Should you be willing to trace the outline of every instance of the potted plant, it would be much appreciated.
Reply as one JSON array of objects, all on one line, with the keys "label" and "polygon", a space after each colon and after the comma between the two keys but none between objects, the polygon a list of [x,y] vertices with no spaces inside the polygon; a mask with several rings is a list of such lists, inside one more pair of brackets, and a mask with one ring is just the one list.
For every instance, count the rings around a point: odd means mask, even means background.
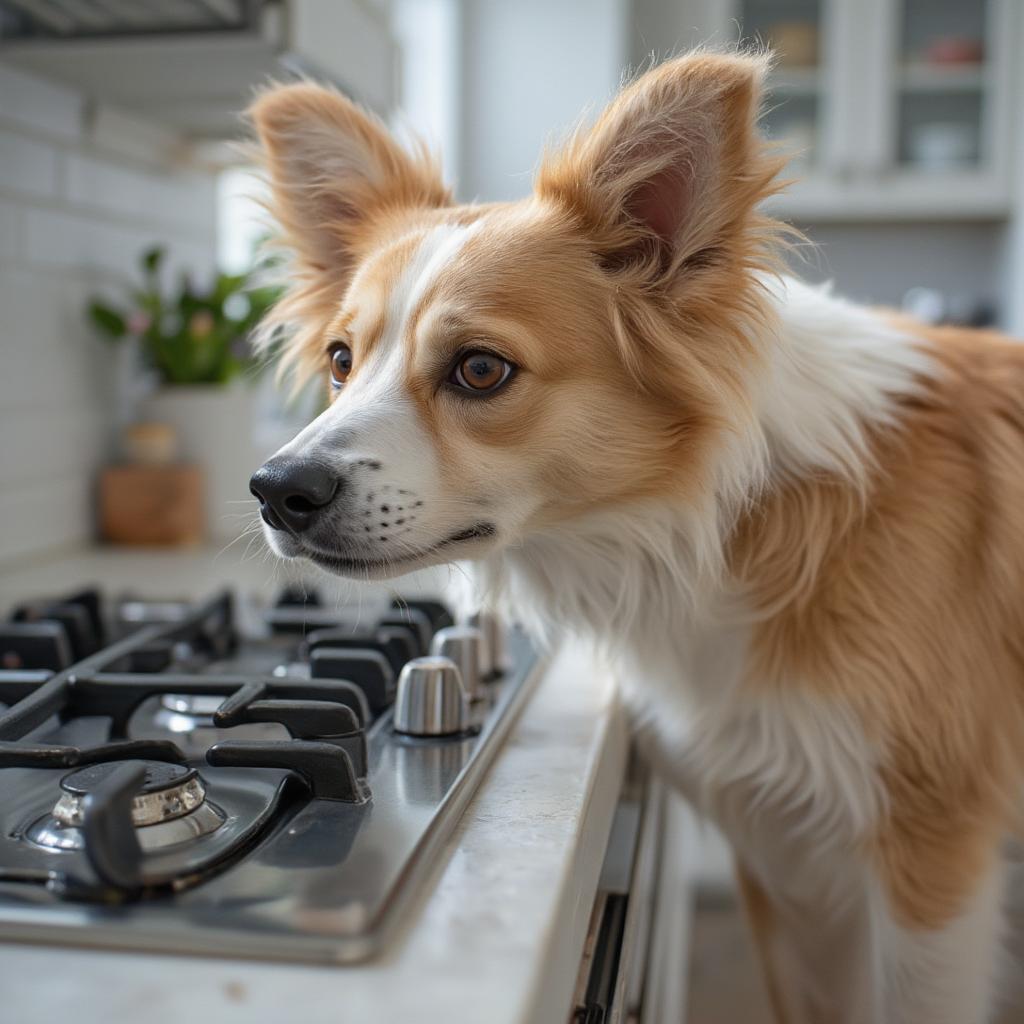
[{"label": "potted plant", "polygon": [[248,342],[250,333],[277,296],[277,289],[257,284],[256,274],[218,274],[208,288],[199,288],[184,274],[176,287],[166,291],[161,285],[161,270],[166,256],[163,247],[152,247],[140,257],[142,285],[130,290],[126,304],[119,306],[94,298],[87,311],[94,326],[114,343],[134,343],[155,387],[140,409],[142,422],[168,424],[176,435],[179,458],[202,468],[205,478],[207,532],[217,538],[237,534],[243,507],[236,502],[248,498],[247,477],[265,455],[255,442],[255,398],[252,384],[258,364]]}]

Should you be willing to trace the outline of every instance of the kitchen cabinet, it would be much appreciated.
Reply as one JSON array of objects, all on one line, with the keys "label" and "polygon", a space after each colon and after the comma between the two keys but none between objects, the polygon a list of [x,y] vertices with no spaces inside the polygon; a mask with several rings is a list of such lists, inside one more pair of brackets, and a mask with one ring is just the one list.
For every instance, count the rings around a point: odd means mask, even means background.
[{"label": "kitchen cabinet", "polygon": [[160,5],[14,4],[0,21],[0,61],[67,85],[93,99],[137,115],[190,140],[234,139],[239,133],[239,113],[255,89],[270,80],[306,75],[334,84],[384,116],[396,104],[399,56],[386,7],[378,0],[233,0],[216,4],[196,4],[186,0],[168,0]]},{"label": "kitchen cabinet", "polygon": [[1014,97],[1019,89],[1012,44],[1020,11],[1016,0],[731,0],[718,8],[721,18],[716,37],[769,45],[778,56],[770,78],[765,127],[767,134],[795,152],[790,169],[796,182],[772,203],[778,214],[800,220],[898,219],[903,220],[1000,219],[1010,213]]}]

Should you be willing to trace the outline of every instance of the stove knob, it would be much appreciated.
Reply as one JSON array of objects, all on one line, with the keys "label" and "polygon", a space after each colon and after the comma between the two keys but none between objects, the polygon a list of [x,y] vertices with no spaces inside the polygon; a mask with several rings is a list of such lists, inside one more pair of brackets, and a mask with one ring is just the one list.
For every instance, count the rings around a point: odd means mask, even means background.
[{"label": "stove knob", "polygon": [[464,689],[469,700],[477,700],[482,696],[481,685],[483,672],[489,661],[484,638],[482,631],[472,626],[451,626],[438,631],[432,640],[431,655],[449,658],[458,666]]},{"label": "stove knob", "polygon": [[480,612],[470,617],[469,624],[482,632],[484,640],[483,647],[485,659],[481,667],[483,680],[492,680],[502,675],[509,667],[504,625],[498,616],[489,612]]},{"label": "stove knob", "polygon": [[426,654],[429,649],[434,630],[428,615],[416,607],[406,607],[401,610],[394,610],[380,617],[377,623],[378,627],[393,627],[398,626],[406,628],[412,634],[419,654]]},{"label": "stove knob", "polygon": [[393,719],[396,732],[412,736],[435,737],[457,734],[466,730],[469,724],[468,701],[462,683],[458,666],[450,658],[437,656],[423,656],[412,660],[405,665],[399,678]]}]

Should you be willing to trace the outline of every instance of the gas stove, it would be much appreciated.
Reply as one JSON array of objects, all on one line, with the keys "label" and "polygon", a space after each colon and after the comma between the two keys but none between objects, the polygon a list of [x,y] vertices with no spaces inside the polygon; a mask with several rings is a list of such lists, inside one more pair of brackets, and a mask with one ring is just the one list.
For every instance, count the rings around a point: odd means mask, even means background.
[{"label": "gas stove", "polygon": [[196,606],[184,602],[104,601],[96,590],[21,605],[0,628],[0,939],[295,961],[346,962],[366,959],[380,950],[433,873],[435,862],[538,675],[538,661],[527,639],[485,615],[458,626],[438,600],[400,600],[375,614],[322,605],[315,592],[300,587],[285,592],[256,628],[240,628],[233,596],[226,592]]}]

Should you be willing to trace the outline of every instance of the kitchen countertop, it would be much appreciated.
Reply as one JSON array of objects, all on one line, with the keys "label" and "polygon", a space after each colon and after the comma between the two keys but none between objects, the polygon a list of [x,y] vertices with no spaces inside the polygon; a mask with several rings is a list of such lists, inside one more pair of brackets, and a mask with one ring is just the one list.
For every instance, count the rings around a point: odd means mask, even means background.
[{"label": "kitchen countertop", "polygon": [[[277,1024],[283,1020],[441,1024],[564,1024],[629,745],[625,718],[615,700],[608,671],[583,646],[566,645],[555,656],[446,849],[438,872],[385,955],[367,964],[332,968],[10,945],[0,946],[0,986],[5,1020],[66,1019],[81,1022],[175,1024],[188,1020]],[[0,603],[98,580],[111,590],[128,587],[149,593],[195,595],[228,584],[242,590],[266,587],[267,565],[220,557],[201,549],[193,552],[134,552],[91,550],[0,576]]]}]

